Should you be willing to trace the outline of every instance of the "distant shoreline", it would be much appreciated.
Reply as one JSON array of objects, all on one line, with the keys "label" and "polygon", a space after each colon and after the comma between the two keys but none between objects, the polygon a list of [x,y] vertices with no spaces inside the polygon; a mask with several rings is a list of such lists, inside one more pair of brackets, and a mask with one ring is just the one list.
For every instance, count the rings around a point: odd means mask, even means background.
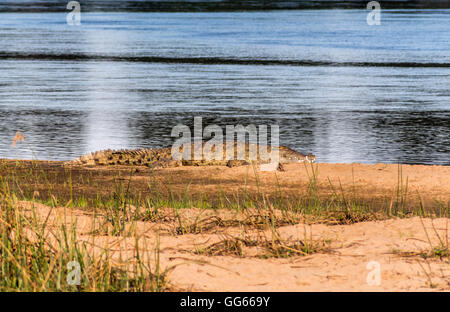
[{"label": "distant shoreline", "polygon": [[[365,9],[369,0],[341,1],[332,1],[328,0],[320,1],[285,1],[281,2],[275,1],[236,1],[232,0],[212,1],[144,1],[146,2],[125,0],[126,1],[114,0],[106,1],[84,0],[78,0],[82,8],[82,12],[228,12],[251,11],[288,10],[311,10],[334,9]],[[0,13],[33,13],[56,12],[67,12],[66,6],[68,1],[55,0],[53,1],[39,2],[27,1],[17,1],[13,3],[0,4]],[[382,9],[446,9],[450,8],[450,0],[422,1],[404,1],[392,0],[390,1],[380,1]]]}]

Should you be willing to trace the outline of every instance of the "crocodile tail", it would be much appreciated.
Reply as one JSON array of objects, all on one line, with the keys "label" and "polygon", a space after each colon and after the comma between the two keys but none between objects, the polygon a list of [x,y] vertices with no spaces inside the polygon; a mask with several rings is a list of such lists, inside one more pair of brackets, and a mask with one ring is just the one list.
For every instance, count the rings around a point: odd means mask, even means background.
[{"label": "crocodile tail", "polygon": [[87,154],[65,163],[67,165],[133,165],[155,167],[169,167],[181,165],[181,162],[173,160],[171,156],[171,150],[166,148],[157,150],[148,149],[128,150],[123,149],[121,150],[106,150],[93,153]]}]

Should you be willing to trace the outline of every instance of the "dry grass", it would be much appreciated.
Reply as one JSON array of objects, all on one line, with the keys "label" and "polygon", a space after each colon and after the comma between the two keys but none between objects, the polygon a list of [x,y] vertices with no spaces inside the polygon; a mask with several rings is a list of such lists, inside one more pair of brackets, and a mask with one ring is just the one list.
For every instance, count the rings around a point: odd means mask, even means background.
[{"label": "dry grass", "polygon": [[[304,165],[309,181],[298,197],[286,196],[278,184],[271,187],[278,190],[269,194],[261,185],[259,174],[254,167],[255,184],[251,193],[248,180],[232,197],[228,192],[214,191],[214,198],[193,196],[188,182],[183,191],[171,189],[171,183],[163,183],[151,174],[145,177],[145,183],[135,184],[137,168],[116,171],[114,177],[103,171],[91,171],[78,168],[63,168],[59,163],[34,162],[0,163],[0,265],[2,272],[0,290],[7,291],[164,291],[176,289],[169,281],[169,274],[174,267],[161,267],[159,235],[180,236],[208,234],[218,234],[216,241],[197,245],[195,249],[187,250],[191,254],[210,256],[230,256],[260,258],[287,258],[333,252],[329,240],[313,239],[312,232],[305,229],[302,237],[288,238],[279,233],[282,227],[302,223],[306,227],[312,224],[342,225],[398,217],[419,216],[428,217],[443,216],[448,218],[450,209],[443,202],[441,210],[428,210],[422,205],[412,208],[408,201],[409,196],[408,179],[403,178],[402,167],[398,165],[398,185],[389,200],[375,210],[368,202],[360,199],[356,191],[349,193],[339,184],[328,183],[331,194],[324,197],[318,184],[318,165]],[[420,252],[396,251],[401,256],[420,256],[424,262],[418,262],[432,285],[429,259],[449,260],[447,231],[444,237],[435,228],[429,234],[424,226],[430,247]],[[117,251],[111,246],[98,246],[85,238],[95,240],[117,239],[114,244],[120,245],[133,241],[132,247],[127,249],[126,257],[122,259],[122,250]],[[82,274],[80,285],[72,286],[66,282],[70,274],[67,264],[73,261],[79,262]],[[88,224],[83,231],[69,212],[74,210],[86,211]],[[145,229],[150,225],[157,229],[158,236],[150,238],[154,243],[149,250],[146,238],[149,234]],[[44,215],[35,207],[42,203],[51,209]],[[25,140],[23,134],[16,132],[12,145]],[[52,216],[62,208],[64,213],[59,220]],[[439,244],[433,244],[430,235],[437,235]],[[31,202],[29,208],[24,208],[23,200]],[[82,193],[89,188],[97,193]]]}]

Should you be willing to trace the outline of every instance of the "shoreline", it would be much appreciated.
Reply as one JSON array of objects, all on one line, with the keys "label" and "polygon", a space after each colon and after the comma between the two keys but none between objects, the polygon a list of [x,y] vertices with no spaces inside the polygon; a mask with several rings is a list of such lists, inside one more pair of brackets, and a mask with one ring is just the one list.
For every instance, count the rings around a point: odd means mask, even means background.
[{"label": "shoreline", "polygon": [[[170,191],[180,196],[186,192],[186,186],[189,185],[189,195],[195,198],[205,196],[213,200],[219,191],[228,196],[234,196],[242,193],[244,189],[250,194],[257,194],[262,192],[266,195],[276,197],[280,194],[290,198],[298,198],[304,195],[314,181],[321,198],[330,198],[340,194],[374,205],[387,205],[400,190],[410,206],[424,205],[429,208],[448,207],[450,203],[450,166],[430,165],[358,164],[332,164],[328,163],[300,164],[284,164],[285,171],[263,172],[256,170],[250,165],[231,168],[224,166],[185,166],[152,170],[151,168],[134,166],[105,166],[63,167],[61,161],[14,160],[0,159],[0,175],[9,172],[16,172],[19,177],[26,167],[36,166],[53,177],[48,179],[53,184],[52,189],[65,193],[61,184],[67,179],[67,172],[71,170],[74,181],[74,192],[85,197],[93,196],[97,194],[108,194],[113,188],[115,178],[119,176],[126,181],[130,175],[130,170],[134,171],[130,180],[134,192],[144,194],[150,180],[158,184],[161,195],[169,190],[166,186],[170,184]],[[82,181],[88,175],[103,188],[99,188]],[[37,191],[45,191],[45,185],[37,185]]]}]

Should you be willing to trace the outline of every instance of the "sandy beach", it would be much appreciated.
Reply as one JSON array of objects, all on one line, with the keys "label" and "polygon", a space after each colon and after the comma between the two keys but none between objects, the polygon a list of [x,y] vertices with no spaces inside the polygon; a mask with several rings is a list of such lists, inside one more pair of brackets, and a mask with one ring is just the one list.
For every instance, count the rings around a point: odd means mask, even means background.
[{"label": "sandy beach", "polygon": [[[90,253],[99,255],[107,249],[113,264],[119,267],[133,264],[137,249],[143,259],[167,269],[168,291],[213,291],[450,291],[450,265],[448,253],[450,182],[450,167],[434,166],[338,164],[286,165],[284,172],[261,172],[251,166],[235,167],[182,167],[154,170],[144,167],[135,167],[136,172],[130,175],[130,167],[83,167],[64,168],[58,162],[37,162],[2,160],[0,166],[4,180],[15,180],[24,194],[34,194],[35,202],[16,200],[17,209],[27,217],[34,211],[40,222],[47,222],[47,232],[50,246],[53,242],[50,233],[58,232],[62,224],[75,227],[78,241],[86,243]],[[122,232],[116,233],[108,218],[108,213],[92,209],[89,204],[79,207],[69,207],[62,199],[68,196],[67,176],[71,178],[71,196],[88,198],[98,194],[114,196],[118,181],[129,186],[130,193],[139,196],[151,194],[157,187],[159,196],[169,193],[178,198],[188,195],[194,198],[207,198],[212,202],[225,199],[238,201],[243,192],[256,200],[261,196],[269,201],[282,194],[286,199],[294,201],[310,194],[312,184],[324,204],[337,197],[373,208],[373,217],[357,219],[336,219],[330,212],[316,219],[313,214],[283,211],[270,204],[266,208],[206,209],[195,207],[161,207],[150,219],[144,208],[128,204],[127,213],[141,218],[127,218]],[[49,190],[61,199],[60,204],[53,208],[42,202]],[[30,183],[32,174],[44,173],[49,183]],[[398,203],[399,191],[402,198],[402,213],[387,215]],[[416,214],[415,207],[424,209],[425,217]]]}]

